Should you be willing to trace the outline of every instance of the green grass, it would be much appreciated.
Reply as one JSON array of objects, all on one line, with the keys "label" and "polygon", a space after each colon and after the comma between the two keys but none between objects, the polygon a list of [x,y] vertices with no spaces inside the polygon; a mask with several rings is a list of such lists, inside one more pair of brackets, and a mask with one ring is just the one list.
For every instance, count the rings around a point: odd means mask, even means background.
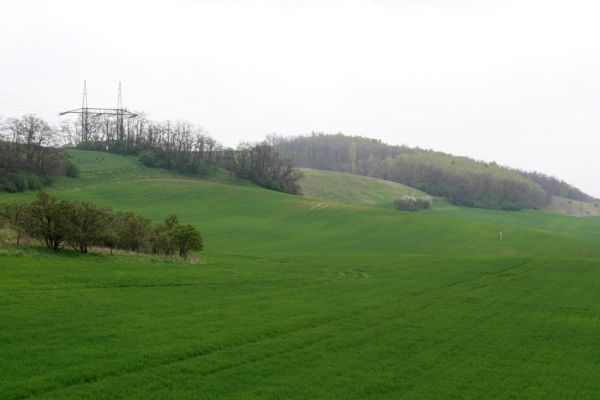
[{"label": "green grass", "polygon": [[550,204],[547,208],[548,211],[564,215],[568,215],[581,217],[600,216],[600,202],[584,202],[572,200],[565,198],[553,196],[551,200]]},{"label": "green grass", "polygon": [[[428,212],[411,213],[364,205],[352,194],[330,200],[287,195],[259,188],[221,174],[206,180],[185,177],[143,167],[134,159],[93,152],[73,153],[82,170],[81,179],[62,179],[51,190],[59,198],[90,200],[117,210],[134,210],[157,220],[172,212],[201,229],[206,241],[205,264],[190,264],[146,256],[51,254],[41,249],[0,250],[0,399],[46,398],[174,398],[306,398],[419,398],[597,398],[600,394],[600,338],[597,334],[600,306],[600,218],[581,219],[533,211],[515,213],[441,206]],[[0,203],[34,195],[0,195]]]},{"label": "green grass", "polygon": [[300,169],[304,176],[300,183],[303,195],[312,198],[339,202],[360,204],[391,208],[394,200],[403,196],[424,197],[428,197],[425,193],[405,185],[398,183],[375,178],[361,176],[338,172],[312,169]]}]

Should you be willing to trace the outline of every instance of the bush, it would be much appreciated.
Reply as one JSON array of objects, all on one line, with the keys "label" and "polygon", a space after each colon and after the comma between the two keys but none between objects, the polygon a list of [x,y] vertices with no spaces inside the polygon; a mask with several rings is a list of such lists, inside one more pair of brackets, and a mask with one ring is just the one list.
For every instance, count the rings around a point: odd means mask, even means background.
[{"label": "bush", "polygon": [[7,192],[11,193],[22,192],[26,190],[40,189],[44,182],[42,178],[31,174],[21,173],[13,173],[0,170],[0,192]]},{"label": "bush", "polygon": [[139,158],[142,163],[146,166],[151,167],[159,167],[156,153],[152,150],[150,149],[146,149],[141,152]]},{"label": "bush", "polygon": [[176,214],[169,215],[162,224],[155,225],[149,219],[131,212],[120,212],[114,213],[107,209],[101,208],[90,202],[70,201],[60,201],[44,192],[39,192],[36,200],[30,203],[19,203],[9,204],[0,210],[0,228],[5,221],[17,235],[17,246],[22,235],[36,239],[53,251],[60,251],[68,245],[80,253],[87,253],[91,246],[107,246],[112,250],[116,248],[138,252],[151,251],[155,254],[173,255],[177,250],[181,258],[187,259],[191,251],[201,251],[203,247],[203,237],[193,225],[181,225]]},{"label": "bush", "polygon": [[199,231],[192,225],[184,225],[176,224],[169,232],[170,241],[176,249],[178,249],[180,257],[187,259],[188,253],[193,250],[202,250],[203,246],[203,239]]},{"label": "bush", "polygon": [[69,160],[66,162],[65,169],[65,174],[67,177],[74,178],[78,177],[80,174],[80,169],[73,161]]},{"label": "bush", "polygon": [[405,211],[411,211],[415,212],[424,209],[431,209],[431,200],[428,198],[416,198],[409,196],[404,196],[400,198],[395,200],[394,201],[394,208],[398,210]]}]

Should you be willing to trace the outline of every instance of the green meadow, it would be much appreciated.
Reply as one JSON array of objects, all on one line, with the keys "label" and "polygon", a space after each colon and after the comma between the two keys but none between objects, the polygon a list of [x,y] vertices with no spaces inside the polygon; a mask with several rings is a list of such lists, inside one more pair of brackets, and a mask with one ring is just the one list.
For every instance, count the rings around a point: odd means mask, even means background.
[{"label": "green meadow", "polygon": [[[9,243],[0,244],[0,399],[185,399],[289,399],[392,399],[571,398],[594,399],[600,397],[600,217],[574,218],[540,211],[508,212],[461,208],[436,201],[433,209],[416,213],[394,211],[389,202],[411,189],[345,174],[305,171],[305,197],[265,190],[220,172],[203,180],[143,167],[135,159],[97,152],[73,151],[72,156],[81,168],[81,178],[63,178],[48,190],[60,199],[92,201],[119,211],[134,211],[158,221],[173,212],[202,231],[206,245],[196,264],[147,255],[50,253],[34,245],[17,250]],[[0,195],[0,203],[32,198],[33,193]]]},{"label": "green meadow", "polygon": [[360,204],[391,208],[394,200],[406,196],[410,196],[418,198],[430,196],[414,188],[394,182],[380,179],[344,173],[331,171],[311,169],[299,169],[304,176],[301,181],[302,193],[306,196],[330,201]]}]

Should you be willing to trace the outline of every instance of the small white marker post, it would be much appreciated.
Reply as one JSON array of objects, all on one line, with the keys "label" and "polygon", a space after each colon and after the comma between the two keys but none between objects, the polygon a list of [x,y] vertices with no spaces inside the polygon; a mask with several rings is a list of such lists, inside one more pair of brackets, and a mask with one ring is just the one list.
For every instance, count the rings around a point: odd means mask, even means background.
[{"label": "small white marker post", "polygon": [[504,232],[500,231],[499,235],[501,242],[503,239],[503,233]]}]

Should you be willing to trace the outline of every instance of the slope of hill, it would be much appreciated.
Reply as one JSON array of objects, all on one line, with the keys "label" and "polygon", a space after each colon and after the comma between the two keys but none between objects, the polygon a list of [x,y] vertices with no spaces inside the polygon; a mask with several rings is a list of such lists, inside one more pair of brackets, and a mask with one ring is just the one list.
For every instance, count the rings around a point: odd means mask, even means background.
[{"label": "slope of hill", "polygon": [[193,176],[171,173],[163,169],[157,168],[150,168],[142,164],[136,156],[123,156],[107,152],[103,152],[80,150],[69,150],[68,153],[71,158],[79,167],[81,171],[81,176],[75,180],[67,178],[63,178],[54,186],[61,188],[76,185],[80,185],[106,184],[109,182],[117,182],[128,181],[132,179],[140,180],[138,179],[165,177],[185,177],[186,179],[219,182],[227,184],[243,185],[248,186],[257,186],[249,181],[237,178],[227,171],[217,169],[207,177],[199,178]]},{"label": "slope of hill", "polygon": [[565,198],[567,199],[581,202],[592,203],[600,201],[600,200],[583,192],[577,188],[561,180],[541,173],[518,171],[525,177],[540,185],[548,194],[552,196]]},{"label": "slope of hill", "polygon": [[591,202],[587,202],[572,200],[566,198],[553,196],[549,205],[546,209],[548,211],[564,215],[583,217],[600,216],[600,201]]},{"label": "slope of hill", "polygon": [[548,206],[551,195],[558,195],[575,200],[594,200],[591,196],[560,180],[537,173],[527,173],[498,165],[474,160],[466,157],[459,157],[439,152],[386,144],[379,140],[368,138],[341,134],[331,135],[314,133],[309,136],[300,136],[289,138],[273,136],[269,138],[282,157],[291,159],[297,166],[344,172],[390,180],[421,189],[431,195],[445,197],[457,205],[495,209],[513,209],[542,208]]},{"label": "slope of hill", "polygon": [[490,163],[479,162],[466,157],[458,157],[431,151],[418,151],[412,154],[401,154],[390,164],[389,173],[389,179],[416,187],[432,195],[445,197],[455,204],[464,206],[494,209],[517,210],[531,208],[542,208],[548,204],[549,196],[538,184],[524,177],[518,172]]},{"label": "slope of hill", "polygon": [[304,176],[300,183],[302,190],[302,194],[310,198],[341,202],[369,205],[391,208],[394,200],[403,196],[410,196],[418,198],[427,197],[425,193],[413,188],[394,182],[373,178],[331,171],[311,169],[299,169]]},{"label": "slope of hill", "polygon": [[[316,398],[593,398],[600,392],[599,339],[595,333],[600,307],[600,294],[595,288],[600,276],[600,218],[581,219],[532,211],[518,213],[449,207],[414,214],[381,208],[287,195],[219,177],[202,180],[144,168],[135,160],[91,152],[74,153],[82,168],[81,178],[58,182],[51,190],[59,198],[89,200],[114,209],[136,211],[157,220],[174,211],[200,228],[206,239],[205,264],[188,264],[147,256],[52,254],[36,249],[17,251],[6,245],[0,253],[0,357],[3,361],[0,379],[1,399],[48,398]],[[33,196],[29,194],[0,194],[0,203]]]}]

